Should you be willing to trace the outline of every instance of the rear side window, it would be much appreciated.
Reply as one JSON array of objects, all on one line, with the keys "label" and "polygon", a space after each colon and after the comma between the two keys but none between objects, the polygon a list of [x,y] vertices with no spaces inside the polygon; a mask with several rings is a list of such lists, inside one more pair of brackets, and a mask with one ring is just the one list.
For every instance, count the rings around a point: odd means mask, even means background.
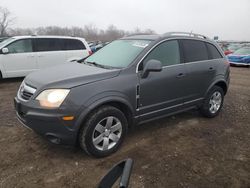
[{"label": "rear side window", "polygon": [[206,43],[208,49],[209,55],[209,59],[215,59],[222,58],[222,56],[218,50],[215,46],[209,43]]},{"label": "rear side window", "polygon": [[86,49],[85,45],[80,40],[74,39],[63,39],[64,41],[64,50],[82,50]]},{"label": "rear side window", "polygon": [[19,40],[12,43],[7,46],[7,47],[9,51],[9,53],[26,53],[31,52],[33,51],[32,47],[32,43],[31,39],[21,39],[23,40]]},{"label": "rear side window", "polygon": [[185,62],[192,62],[199,61],[208,60],[208,54],[206,46],[204,42],[196,40],[182,40],[183,49],[184,53]]},{"label": "rear side window", "polygon": [[62,40],[61,39],[45,38],[37,38],[39,39],[35,39],[35,50],[38,51],[58,51],[62,50],[63,46]]},{"label": "rear side window", "polygon": [[161,61],[162,65],[165,66],[173,65],[181,63],[180,62],[180,56],[179,49],[179,45],[177,40],[170,40],[172,41],[167,41],[162,43],[152,50],[144,60],[144,63],[148,61],[149,60],[153,59]]}]

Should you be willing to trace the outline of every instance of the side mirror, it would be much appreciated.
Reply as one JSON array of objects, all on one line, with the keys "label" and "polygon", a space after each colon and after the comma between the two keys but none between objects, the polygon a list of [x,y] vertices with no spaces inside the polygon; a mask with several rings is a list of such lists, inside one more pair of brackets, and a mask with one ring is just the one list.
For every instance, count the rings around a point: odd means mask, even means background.
[{"label": "side mirror", "polygon": [[159,61],[154,59],[150,59],[152,60],[147,61],[144,68],[143,67],[142,78],[146,78],[148,76],[149,72],[160,72],[162,69],[162,63]]},{"label": "side mirror", "polygon": [[123,161],[122,161],[117,164],[103,177],[98,186],[98,188],[111,188],[116,182],[119,177],[120,177],[119,188],[127,188],[129,184],[129,181],[133,166],[133,161],[132,159],[128,159]]},{"label": "side mirror", "polygon": [[2,53],[4,54],[8,54],[9,52],[8,48],[2,48]]}]

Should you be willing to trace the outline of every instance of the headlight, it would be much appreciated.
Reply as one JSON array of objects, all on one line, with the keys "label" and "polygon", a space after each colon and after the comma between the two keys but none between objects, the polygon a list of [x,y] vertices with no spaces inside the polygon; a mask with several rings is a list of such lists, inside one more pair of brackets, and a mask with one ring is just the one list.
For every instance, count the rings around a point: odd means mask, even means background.
[{"label": "headlight", "polygon": [[47,89],[49,90],[45,90],[39,94],[36,98],[36,100],[38,100],[41,106],[51,108],[55,108],[60,106],[68,94],[70,90],[66,89]]}]

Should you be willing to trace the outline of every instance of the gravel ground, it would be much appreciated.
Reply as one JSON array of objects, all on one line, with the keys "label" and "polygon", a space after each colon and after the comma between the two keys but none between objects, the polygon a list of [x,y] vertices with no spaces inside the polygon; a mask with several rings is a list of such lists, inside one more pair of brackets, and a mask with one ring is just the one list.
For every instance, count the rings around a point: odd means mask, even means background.
[{"label": "gravel ground", "polygon": [[118,152],[111,156],[101,159],[95,159],[88,156],[79,149],[62,146],[53,145],[44,140],[31,131],[21,126],[15,117],[13,106],[13,99],[22,79],[12,79],[4,80],[0,84],[0,187],[89,187],[95,187],[98,181],[112,165],[127,157],[134,159],[134,167],[130,185],[132,187],[204,187],[202,188],[210,187],[214,188],[221,187],[233,187],[238,188],[250,187],[250,68],[231,68],[231,83],[230,88],[226,97],[223,109],[219,116],[213,119],[208,119],[201,117],[197,111],[191,111],[174,116],[149,123],[139,126],[129,133],[123,145]]}]

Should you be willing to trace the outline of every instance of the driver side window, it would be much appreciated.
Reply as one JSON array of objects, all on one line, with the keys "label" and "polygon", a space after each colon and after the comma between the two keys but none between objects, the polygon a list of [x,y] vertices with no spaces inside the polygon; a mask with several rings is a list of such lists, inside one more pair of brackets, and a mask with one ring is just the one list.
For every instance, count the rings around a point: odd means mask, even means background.
[{"label": "driver side window", "polygon": [[[160,44],[151,51],[146,57],[143,61],[143,64],[152,59],[158,60],[161,61],[163,67],[164,66],[168,66],[178,64],[180,64],[180,58],[179,45],[177,40],[169,40],[171,41],[167,41]],[[139,68],[141,68],[138,70],[142,70],[142,65],[143,67],[142,63]]]},{"label": "driver side window", "polygon": [[12,43],[7,46],[7,47],[9,51],[9,53],[25,53],[34,51],[32,49],[32,43],[31,39],[21,39],[23,40],[19,40]]}]

